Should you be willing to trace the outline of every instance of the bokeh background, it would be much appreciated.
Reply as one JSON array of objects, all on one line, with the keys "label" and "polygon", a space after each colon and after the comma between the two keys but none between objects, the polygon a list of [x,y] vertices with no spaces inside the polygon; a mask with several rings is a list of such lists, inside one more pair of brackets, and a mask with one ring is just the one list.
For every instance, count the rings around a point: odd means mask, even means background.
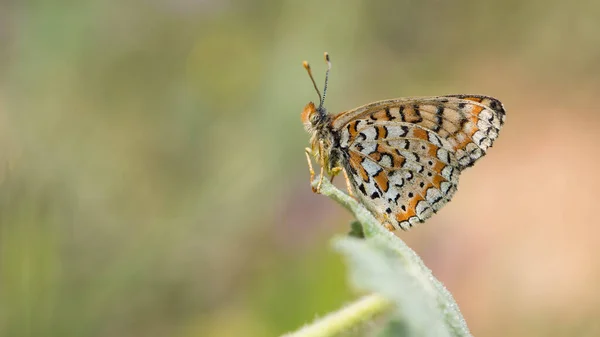
[{"label": "bokeh background", "polygon": [[311,192],[303,149],[309,143],[298,116],[306,103],[317,98],[300,61],[308,59],[321,86],[325,68],[321,54],[328,50],[333,62],[327,105],[333,113],[384,98],[462,93],[490,94],[504,101],[508,120],[489,156],[463,174],[458,194],[438,215],[414,231],[399,233],[453,293],[476,336],[600,336],[600,223],[598,219],[600,146],[600,4],[595,1],[436,1],[265,1],[220,0],[64,1],[5,1],[0,4],[0,334],[4,336],[277,336],[350,301],[357,296],[347,284],[344,261],[329,248],[330,237],[347,232],[351,216],[332,201]]}]

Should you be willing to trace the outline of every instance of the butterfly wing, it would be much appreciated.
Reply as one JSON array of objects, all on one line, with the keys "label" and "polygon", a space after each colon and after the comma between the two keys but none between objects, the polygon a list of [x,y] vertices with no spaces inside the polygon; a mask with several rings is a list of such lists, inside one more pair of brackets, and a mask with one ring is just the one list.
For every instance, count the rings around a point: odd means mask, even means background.
[{"label": "butterfly wing", "polygon": [[332,125],[340,136],[340,146],[345,157],[344,164],[351,177],[351,182],[363,202],[380,220],[398,228],[405,229],[425,220],[447,203],[455,192],[461,170],[471,165],[486,152],[496,138],[505,118],[504,110],[498,100],[486,96],[459,95],[451,96],[400,99],[375,102],[335,116]]},{"label": "butterfly wing", "polygon": [[473,165],[477,159],[483,156],[498,136],[499,132],[505,121],[506,115],[504,108],[500,101],[492,97],[479,95],[453,95],[446,96],[449,100],[448,104],[452,106],[448,111],[450,115],[448,117],[454,116],[454,120],[458,120],[462,127],[462,132],[457,134],[460,137],[449,138],[457,152],[457,157],[462,168]]},{"label": "butterfly wing", "polygon": [[[477,95],[450,95],[443,96],[412,98],[404,98],[380,101],[368,104],[335,116],[332,123],[333,129],[343,132],[344,127],[349,131],[353,127],[351,123],[359,123],[360,119],[365,122],[374,121],[415,124],[436,133],[451,144],[456,153],[460,168],[472,166],[476,160],[485,154],[487,150],[498,136],[499,131],[505,120],[505,112],[501,102],[492,97]],[[353,141],[352,137],[344,138],[342,133],[341,143],[342,147]]]}]

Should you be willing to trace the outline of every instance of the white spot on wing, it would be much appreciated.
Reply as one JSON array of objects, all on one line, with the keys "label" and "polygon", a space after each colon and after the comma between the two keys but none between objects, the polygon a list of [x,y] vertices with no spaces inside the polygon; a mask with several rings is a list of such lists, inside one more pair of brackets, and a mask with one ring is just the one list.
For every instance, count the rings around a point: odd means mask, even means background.
[{"label": "white spot on wing", "polygon": [[407,162],[416,162],[417,160],[417,158],[413,152],[407,151],[402,149],[397,151],[406,159]]},{"label": "white spot on wing", "polygon": [[372,142],[363,142],[365,143],[361,143],[362,149],[360,152],[365,155],[367,155],[375,151],[377,144],[378,143]]},{"label": "white spot on wing", "polygon": [[474,133],[472,137],[473,141],[477,144],[480,144],[482,140],[485,136],[485,133],[481,131],[478,131]]},{"label": "white spot on wing", "polygon": [[438,159],[447,164],[451,163],[450,162],[449,154],[448,151],[442,148],[439,148],[437,151],[437,155]]},{"label": "white spot on wing", "polygon": [[406,134],[400,125],[389,125],[387,126],[388,134],[388,138],[397,138],[406,137]]},{"label": "white spot on wing", "polygon": [[440,185],[442,194],[445,195],[447,195],[450,188],[451,188],[452,184],[449,182],[442,182]]},{"label": "white spot on wing", "polygon": [[368,159],[367,159],[363,161],[362,165],[367,172],[369,176],[372,176],[376,174],[381,168],[376,164],[372,161]]},{"label": "white spot on wing", "polygon": [[446,178],[445,179],[450,181],[451,179],[451,175],[453,170],[454,170],[452,166],[446,166],[441,172],[442,177]]},{"label": "white spot on wing", "polygon": [[390,185],[396,185],[403,186],[404,184],[404,180],[401,176],[401,175],[397,173],[397,171],[393,172],[395,173],[389,175],[388,178]]},{"label": "white spot on wing", "polygon": [[381,161],[380,159],[380,164],[385,167],[389,168],[392,167],[392,163],[391,159],[389,155],[383,155]]},{"label": "white spot on wing", "polygon": [[429,205],[426,201],[422,200],[418,202],[416,206],[416,213],[419,218],[423,219],[423,213],[429,206]]},{"label": "white spot on wing", "polygon": [[484,138],[481,143],[481,148],[485,150],[491,146],[492,142],[489,138]]},{"label": "white spot on wing", "polygon": [[436,188],[432,187],[428,189],[426,194],[426,198],[429,203],[430,204],[434,205],[442,196],[440,191]]},{"label": "white spot on wing", "polygon": [[410,170],[416,172],[418,172],[422,170],[422,165],[419,164],[413,161],[406,161],[403,167],[405,169]]},{"label": "white spot on wing", "polygon": [[414,226],[420,223],[421,222],[418,217],[414,216],[412,218],[411,216],[408,220],[411,225]]},{"label": "white spot on wing", "polygon": [[361,132],[367,136],[366,140],[375,140],[376,134],[376,132],[374,128],[373,127],[369,127],[364,129],[363,129],[359,132]]},{"label": "white spot on wing", "polygon": [[472,160],[475,160],[481,157],[483,153],[483,151],[481,149],[477,148],[472,152],[470,156]]},{"label": "white spot on wing", "polygon": [[466,150],[469,154],[470,153],[474,151],[479,148],[475,143],[471,142],[466,145]]},{"label": "white spot on wing", "polygon": [[481,130],[485,132],[487,132],[488,128],[489,130],[491,126],[490,125],[487,121],[480,119],[477,124],[477,128],[478,126],[479,130]]},{"label": "white spot on wing", "polygon": [[479,114],[479,119],[483,119],[487,121],[491,120],[493,117],[493,116],[490,110],[486,109],[483,109]]},{"label": "white spot on wing", "polygon": [[428,137],[430,142],[435,145],[439,147],[442,147],[443,145],[439,137],[432,132],[428,132]]}]

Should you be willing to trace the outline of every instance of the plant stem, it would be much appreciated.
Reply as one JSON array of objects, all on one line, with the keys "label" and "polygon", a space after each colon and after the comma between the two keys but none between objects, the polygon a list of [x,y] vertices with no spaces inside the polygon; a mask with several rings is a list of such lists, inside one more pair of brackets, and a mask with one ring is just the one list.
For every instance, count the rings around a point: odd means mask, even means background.
[{"label": "plant stem", "polygon": [[328,337],[337,335],[357,327],[373,319],[374,317],[386,312],[393,307],[393,302],[377,294],[373,294],[365,296],[335,312],[329,314],[324,317],[319,319],[295,332],[289,333],[281,337]]}]

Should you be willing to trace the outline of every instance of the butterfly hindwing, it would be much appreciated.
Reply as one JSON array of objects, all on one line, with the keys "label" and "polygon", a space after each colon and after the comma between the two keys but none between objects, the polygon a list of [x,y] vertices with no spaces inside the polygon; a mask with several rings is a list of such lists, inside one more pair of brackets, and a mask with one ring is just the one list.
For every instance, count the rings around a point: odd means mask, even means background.
[{"label": "butterfly hindwing", "polygon": [[347,140],[347,168],[351,175],[352,184],[365,205],[381,220],[391,224],[396,228],[408,228],[428,218],[450,199],[456,189],[459,171],[452,168],[458,165],[454,153],[450,151],[449,144],[433,133],[416,124],[391,121],[373,123],[362,119],[354,121],[350,131],[356,130],[354,137],[349,131],[346,136]]}]

